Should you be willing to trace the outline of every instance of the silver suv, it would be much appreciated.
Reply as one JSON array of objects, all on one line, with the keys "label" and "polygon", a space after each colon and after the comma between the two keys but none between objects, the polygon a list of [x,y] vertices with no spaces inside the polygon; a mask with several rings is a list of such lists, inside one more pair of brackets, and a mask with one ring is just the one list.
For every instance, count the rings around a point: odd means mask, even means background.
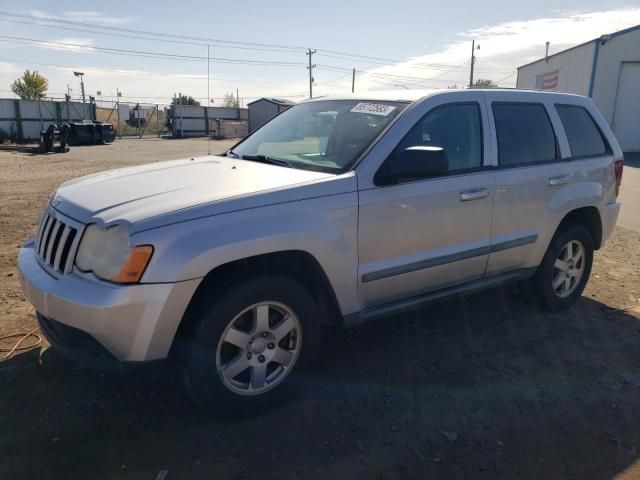
[{"label": "silver suv", "polygon": [[547,310],[567,309],[582,293],[590,273],[594,250],[601,247],[614,228],[621,205],[616,201],[622,174],[622,152],[608,125],[588,97],[515,90],[467,90],[463,91],[401,92],[368,96],[319,98],[298,104],[278,116],[223,155],[164,162],[96,174],[62,184],[49,200],[36,232],[20,250],[19,261],[24,293],[37,310],[40,326],[54,347],[85,365],[113,366],[122,370],[175,358],[183,368],[190,392],[201,404],[229,414],[254,413],[281,398],[296,384],[294,377],[319,351],[323,326],[337,324],[352,326],[442,298],[520,280]]}]

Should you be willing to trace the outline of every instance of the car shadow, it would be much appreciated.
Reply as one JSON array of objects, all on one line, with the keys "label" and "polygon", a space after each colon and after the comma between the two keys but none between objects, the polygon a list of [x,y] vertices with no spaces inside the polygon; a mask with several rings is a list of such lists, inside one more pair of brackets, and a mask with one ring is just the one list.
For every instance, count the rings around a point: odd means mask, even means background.
[{"label": "car shadow", "polygon": [[240,420],[220,419],[195,406],[183,391],[175,372],[168,370],[158,379],[147,381],[81,370],[52,350],[26,352],[0,365],[0,478],[153,478],[167,470],[167,479],[182,478],[506,478],[532,479],[609,478],[635,467],[640,446],[640,347],[640,321],[634,316],[585,297],[565,313],[545,313],[523,301],[517,290],[505,287],[447,301],[414,312],[328,335],[318,366],[301,377],[298,395],[290,402],[260,417]]},{"label": "car shadow", "polygon": [[27,154],[34,155],[41,154],[40,149],[38,144],[9,144],[5,145],[0,145],[0,153],[5,152],[9,152]]}]

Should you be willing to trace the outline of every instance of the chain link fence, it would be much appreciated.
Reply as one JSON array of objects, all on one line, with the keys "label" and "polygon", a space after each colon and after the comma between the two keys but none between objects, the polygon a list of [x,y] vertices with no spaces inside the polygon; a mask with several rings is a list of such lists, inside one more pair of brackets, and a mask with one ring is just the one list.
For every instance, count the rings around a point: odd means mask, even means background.
[{"label": "chain link fence", "polygon": [[171,131],[168,120],[168,114],[170,110],[170,104],[160,104],[120,102],[116,102],[111,105],[105,106],[105,104],[96,107],[96,120],[101,122],[112,123],[117,138],[130,137],[159,136],[171,135]]}]

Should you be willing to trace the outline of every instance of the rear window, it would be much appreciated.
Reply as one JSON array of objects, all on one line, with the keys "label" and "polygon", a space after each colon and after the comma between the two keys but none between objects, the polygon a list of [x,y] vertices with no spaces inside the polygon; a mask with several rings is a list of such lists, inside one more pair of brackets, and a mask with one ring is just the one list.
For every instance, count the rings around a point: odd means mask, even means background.
[{"label": "rear window", "polygon": [[556,109],[562,122],[571,149],[572,157],[580,157],[602,155],[608,153],[608,148],[599,129],[588,111],[582,107],[569,105],[556,105]]},{"label": "rear window", "polygon": [[542,104],[526,103],[492,103],[498,144],[499,164],[505,166],[514,166],[544,162],[550,162],[556,160],[556,144],[554,132],[545,108]]}]

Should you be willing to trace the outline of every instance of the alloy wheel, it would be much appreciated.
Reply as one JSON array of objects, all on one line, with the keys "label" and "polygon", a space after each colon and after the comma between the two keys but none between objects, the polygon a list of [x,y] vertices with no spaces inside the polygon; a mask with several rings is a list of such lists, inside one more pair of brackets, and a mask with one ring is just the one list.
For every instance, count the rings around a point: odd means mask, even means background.
[{"label": "alloy wheel", "polygon": [[581,241],[575,240],[571,240],[565,244],[559,253],[554,263],[552,278],[552,287],[558,297],[565,298],[571,295],[579,285],[585,270],[585,248]]},{"label": "alloy wheel", "polygon": [[302,342],[302,333],[299,319],[293,310],[284,304],[272,300],[251,305],[238,314],[230,321],[219,340],[216,352],[216,366],[218,374],[225,387],[239,395],[259,395],[275,387],[286,378],[294,366],[299,356]]}]

